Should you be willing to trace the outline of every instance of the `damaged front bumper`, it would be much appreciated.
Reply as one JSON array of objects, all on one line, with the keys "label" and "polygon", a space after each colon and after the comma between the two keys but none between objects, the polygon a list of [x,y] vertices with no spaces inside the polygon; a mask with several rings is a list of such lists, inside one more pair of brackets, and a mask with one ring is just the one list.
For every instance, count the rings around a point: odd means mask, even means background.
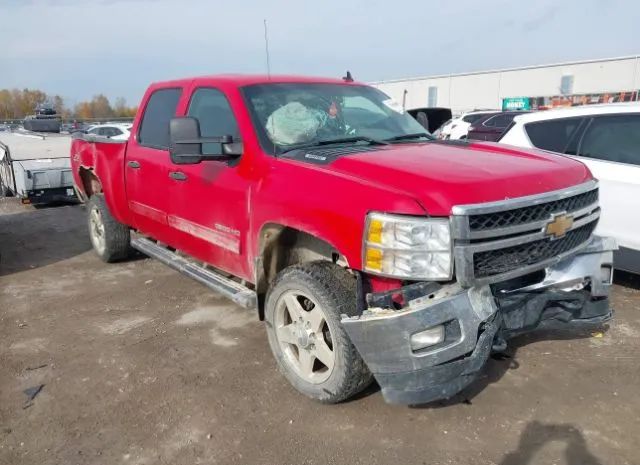
[{"label": "damaged front bumper", "polygon": [[[343,316],[342,323],[349,336],[378,382],[386,402],[402,404],[422,404],[451,397],[473,382],[486,362],[493,348],[502,346],[509,337],[538,328],[562,325],[599,324],[612,318],[608,297],[613,274],[612,262],[615,243],[612,239],[594,237],[590,245],[579,253],[550,267],[534,283],[519,279],[504,283],[464,288],[456,283],[441,286],[433,283],[399,289],[406,297],[407,305],[400,310],[372,306],[361,315],[354,317]],[[421,348],[412,343],[412,336],[431,328],[438,328],[440,336],[432,345]],[[421,295],[415,296],[415,289],[422,289]]]}]

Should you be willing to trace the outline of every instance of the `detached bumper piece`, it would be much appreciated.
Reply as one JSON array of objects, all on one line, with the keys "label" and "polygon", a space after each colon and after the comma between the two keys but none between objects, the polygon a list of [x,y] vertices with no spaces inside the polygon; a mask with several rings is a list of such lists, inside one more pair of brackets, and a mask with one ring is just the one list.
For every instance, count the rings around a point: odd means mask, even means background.
[{"label": "detached bumper piece", "polygon": [[568,258],[542,271],[493,286],[487,285],[464,288],[457,284],[438,285],[433,283],[408,286],[398,290],[406,304],[401,310],[385,304],[392,301],[388,293],[368,295],[369,308],[358,317],[342,317],[343,326],[381,387],[386,402],[398,404],[422,404],[450,398],[472,383],[478,376],[494,348],[503,348],[510,337],[537,329],[570,325],[598,325],[612,318],[608,297],[612,276],[613,251],[616,247],[614,241],[597,237],[579,254]]},{"label": "detached bumper piece", "polygon": [[47,188],[31,190],[26,192],[27,195],[23,198],[23,203],[42,204],[58,202],[77,202],[78,199],[73,188],[71,187],[60,187],[56,188]]}]

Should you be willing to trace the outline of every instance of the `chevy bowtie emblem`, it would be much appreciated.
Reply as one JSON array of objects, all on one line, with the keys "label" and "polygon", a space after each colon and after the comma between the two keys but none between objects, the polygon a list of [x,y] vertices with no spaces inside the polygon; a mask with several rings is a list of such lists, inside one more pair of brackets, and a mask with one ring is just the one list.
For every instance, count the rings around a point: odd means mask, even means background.
[{"label": "chevy bowtie emblem", "polygon": [[556,239],[563,237],[566,233],[573,225],[574,221],[573,217],[564,213],[553,216],[551,221],[547,223],[544,230],[546,235]]}]

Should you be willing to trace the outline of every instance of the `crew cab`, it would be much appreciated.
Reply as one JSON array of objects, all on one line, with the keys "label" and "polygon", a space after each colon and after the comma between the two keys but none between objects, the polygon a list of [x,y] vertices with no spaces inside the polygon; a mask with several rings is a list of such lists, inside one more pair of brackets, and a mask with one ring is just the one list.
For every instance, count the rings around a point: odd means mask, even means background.
[{"label": "crew cab", "polygon": [[126,259],[132,247],[186,274],[245,307],[254,308],[265,323],[269,344],[280,370],[297,391],[325,403],[341,402],[362,390],[376,378],[386,402],[416,405],[451,397],[476,379],[492,350],[504,350],[508,337],[546,325],[597,325],[612,317],[608,302],[614,241],[592,235],[600,214],[597,182],[583,163],[541,151],[509,148],[492,143],[435,140],[396,102],[375,88],[347,79],[228,75],[186,79],[152,84],[145,93],[127,142],[81,134],[73,140],[71,154],[75,188],[87,205],[89,233],[95,251],[106,263]]}]

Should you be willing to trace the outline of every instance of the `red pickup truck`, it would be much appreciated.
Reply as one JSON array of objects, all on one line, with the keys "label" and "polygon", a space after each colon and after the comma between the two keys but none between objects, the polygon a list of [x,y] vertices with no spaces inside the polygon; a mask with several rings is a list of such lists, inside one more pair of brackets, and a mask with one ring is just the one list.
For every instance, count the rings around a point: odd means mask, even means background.
[{"label": "red pickup truck", "polygon": [[76,191],[87,205],[89,232],[95,251],[106,263],[126,259],[132,247],[190,276],[245,307],[254,308],[265,322],[269,343],[281,372],[299,392],[323,402],[335,403],[353,396],[376,379],[388,403],[418,404],[451,397],[476,379],[491,352],[504,350],[508,337],[548,325],[600,324],[612,317],[608,302],[615,242],[592,235],[599,217],[597,182],[583,164],[561,156],[479,142],[435,140],[393,100],[377,89],[346,79],[230,75],[186,79],[153,84],[146,92],[127,142],[80,134],[72,143],[71,155]]}]

